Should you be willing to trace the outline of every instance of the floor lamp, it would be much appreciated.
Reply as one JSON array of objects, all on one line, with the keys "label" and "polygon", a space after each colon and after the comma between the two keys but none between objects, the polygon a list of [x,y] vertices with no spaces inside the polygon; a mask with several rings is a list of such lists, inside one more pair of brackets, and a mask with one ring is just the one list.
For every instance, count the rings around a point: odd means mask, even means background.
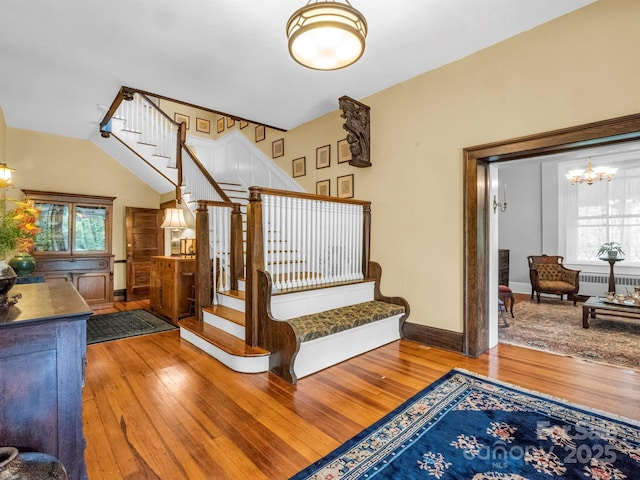
[{"label": "floor lamp", "polygon": [[170,229],[171,233],[171,256],[180,256],[180,235],[182,230],[188,228],[184,216],[183,210],[178,208],[169,208],[165,210],[165,218],[160,228]]}]

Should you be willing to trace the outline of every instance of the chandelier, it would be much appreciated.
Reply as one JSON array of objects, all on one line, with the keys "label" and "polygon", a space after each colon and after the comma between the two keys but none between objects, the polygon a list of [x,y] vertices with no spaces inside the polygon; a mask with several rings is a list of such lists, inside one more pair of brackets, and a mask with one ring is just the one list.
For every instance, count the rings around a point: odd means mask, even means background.
[{"label": "chandelier", "polygon": [[581,169],[575,169],[568,172],[565,176],[571,183],[573,185],[580,183],[586,183],[591,186],[596,181],[601,181],[605,179],[609,182],[614,174],[617,172],[618,168],[608,167],[604,166],[593,168],[590,158],[588,162],[587,170]]},{"label": "chandelier", "polygon": [[288,42],[289,53],[294,60],[305,67],[318,70],[334,70],[346,67],[356,62],[363,55],[368,26],[365,19],[359,11],[352,7],[348,0],[343,3],[336,1],[310,1],[292,15],[287,23],[286,31]]}]

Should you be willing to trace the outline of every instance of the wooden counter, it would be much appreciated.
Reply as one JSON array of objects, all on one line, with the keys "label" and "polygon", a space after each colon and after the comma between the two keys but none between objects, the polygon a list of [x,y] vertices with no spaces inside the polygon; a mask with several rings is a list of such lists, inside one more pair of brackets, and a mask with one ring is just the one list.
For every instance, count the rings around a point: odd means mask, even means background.
[{"label": "wooden counter", "polygon": [[8,293],[10,297],[21,292],[22,296],[4,318],[0,318],[0,390],[2,394],[0,405],[0,446],[13,446],[23,451],[32,450],[56,456],[65,466],[69,479],[78,480],[87,478],[84,457],[85,442],[82,427],[82,395],[86,350],[86,322],[92,311],[70,282],[55,281],[51,282],[17,285]]}]

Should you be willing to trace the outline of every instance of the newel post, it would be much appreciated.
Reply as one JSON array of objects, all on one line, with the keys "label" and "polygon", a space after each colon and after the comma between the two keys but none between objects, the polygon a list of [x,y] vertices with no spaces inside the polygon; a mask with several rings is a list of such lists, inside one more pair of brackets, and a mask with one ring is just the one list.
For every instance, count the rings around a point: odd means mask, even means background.
[{"label": "newel post", "polygon": [[262,222],[262,210],[261,187],[250,187],[249,203],[247,206],[247,238],[246,261],[246,317],[246,343],[251,346],[262,346],[264,341],[259,314],[258,303],[260,299],[257,273],[258,269],[264,269],[264,256]]},{"label": "newel post", "polygon": [[239,203],[234,203],[231,213],[231,241],[230,272],[230,277],[231,289],[236,290],[238,289],[238,279],[243,277],[244,275],[243,235],[242,228],[242,213]]},{"label": "newel post", "polygon": [[364,278],[368,278],[369,274],[370,250],[371,228],[371,207],[370,203],[366,203],[368,204],[363,205],[363,234],[362,257],[362,269]]},{"label": "newel post", "polygon": [[176,165],[177,171],[176,194],[176,199],[178,203],[181,203],[182,198],[182,194],[181,187],[183,184],[183,175],[182,152],[182,147],[186,140],[186,123],[182,122],[183,123],[178,124],[178,129],[177,133],[178,141],[176,145]]},{"label": "newel post", "polygon": [[210,255],[210,250],[208,208],[206,202],[199,201],[196,211],[195,223],[196,231],[196,271],[195,316],[198,321],[203,321],[202,308],[212,304],[212,267]]}]

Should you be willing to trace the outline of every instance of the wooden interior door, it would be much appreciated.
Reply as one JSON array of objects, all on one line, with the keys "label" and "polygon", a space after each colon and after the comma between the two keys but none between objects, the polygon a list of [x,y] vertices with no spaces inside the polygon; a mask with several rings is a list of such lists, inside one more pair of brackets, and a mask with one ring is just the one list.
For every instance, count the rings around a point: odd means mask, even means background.
[{"label": "wooden interior door", "polygon": [[163,231],[160,227],[162,220],[162,210],[145,208],[126,207],[126,257],[127,275],[126,300],[131,301],[149,298],[150,288],[151,257],[162,255],[164,251],[164,238]]}]

